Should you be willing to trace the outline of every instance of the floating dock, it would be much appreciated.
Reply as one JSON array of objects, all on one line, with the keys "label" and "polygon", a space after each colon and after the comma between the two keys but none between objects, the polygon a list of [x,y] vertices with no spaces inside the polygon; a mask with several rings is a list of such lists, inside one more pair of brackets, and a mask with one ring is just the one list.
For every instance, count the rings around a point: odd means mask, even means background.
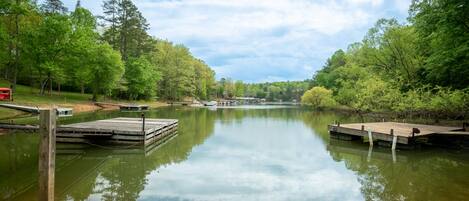
[{"label": "floating dock", "polygon": [[394,148],[396,144],[408,145],[418,143],[431,143],[431,138],[450,138],[454,137],[461,138],[469,138],[469,133],[466,128],[428,125],[391,122],[377,122],[373,123],[365,123],[339,124],[328,125],[328,128],[331,138],[334,138],[344,140],[354,140],[368,138],[371,146],[374,140],[375,141],[392,143]]},{"label": "floating dock", "polygon": [[[148,145],[173,135],[177,132],[178,120],[174,119],[160,119],[138,118],[115,118],[113,119],[101,120],[79,123],[57,126],[56,135],[56,142],[75,143],[123,144]],[[5,129],[20,130],[37,131],[40,127],[36,125],[26,125],[0,124],[0,128]]]},{"label": "floating dock", "polygon": [[149,110],[149,106],[147,105],[120,105],[119,107],[121,111],[144,111]]},{"label": "floating dock", "polygon": [[[16,110],[26,112],[35,114],[39,114],[40,108],[36,107],[27,106],[11,104],[0,104],[0,107]],[[57,108],[56,111],[57,111],[57,115],[60,117],[72,116],[73,114],[73,109],[71,108]]]},{"label": "floating dock", "polygon": [[56,136],[57,142],[88,142],[91,140],[99,140],[107,143],[130,144],[150,144],[159,140],[160,139],[172,134],[177,130],[178,120],[172,119],[155,119],[133,118],[116,118],[112,119],[102,120],[64,125],[57,128],[57,134]]}]

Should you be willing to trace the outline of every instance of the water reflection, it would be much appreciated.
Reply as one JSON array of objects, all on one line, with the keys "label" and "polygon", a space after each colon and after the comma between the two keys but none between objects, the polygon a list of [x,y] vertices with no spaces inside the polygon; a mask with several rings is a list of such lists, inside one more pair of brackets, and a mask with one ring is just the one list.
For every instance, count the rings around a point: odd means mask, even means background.
[{"label": "water reflection", "polygon": [[[371,150],[363,143],[329,140],[326,125],[334,121],[347,122],[359,121],[358,117],[326,112],[315,112],[297,108],[261,108],[251,109],[228,108],[213,110],[202,108],[191,108],[175,107],[150,111],[145,115],[150,118],[176,118],[181,120],[178,135],[152,151],[137,148],[117,149],[84,145],[59,145],[57,150],[56,177],[56,200],[463,200],[468,197],[469,177],[469,159],[467,153],[455,153],[443,150],[429,149],[414,151],[397,151],[395,164],[390,149],[375,147]],[[35,200],[37,188],[37,136],[18,133],[0,136],[0,200]],[[139,117],[139,113],[101,112],[60,119],[61,124],[122,116]],[[31,122],[35,119],[22,119],[21,122]]]}]

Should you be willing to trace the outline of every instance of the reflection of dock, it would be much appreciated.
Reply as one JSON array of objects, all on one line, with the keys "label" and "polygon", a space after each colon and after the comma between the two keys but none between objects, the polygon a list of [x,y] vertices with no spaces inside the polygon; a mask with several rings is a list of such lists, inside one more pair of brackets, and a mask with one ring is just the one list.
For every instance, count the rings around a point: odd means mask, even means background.
[{"label": "reflection of dock", "polygon": [[[373,149],[372,147],[360,146],[356,143],[348,141],[344,141],[332,139],[326,149],[331,152],[331,154],[335,155],[350,154],[348,155],[358,156],[368,161],[372,159],[376,159],[380,160],[389,161],[393,160],[393,153],[386,149]],[[400,153],[395,156],[395,160],[401,162],[406,162],[409,160],[407,155],[403,154],[404,153]]]},{"label": "reflection of dock", "polygon": [[357,139],[362,139],[365,137],[371,138],[373,140],[388,142],[392,142],[405,145],[414,143],[415,142],[427,142],[429,138],[435,136],[442,137],[465,136],[469,137],[469,132],[465,131],[464,128],[450,127],[415,124],[388,122],[379,122],[375,123],[362,123],[329,125],[328,127],[331,136],[340,139],[346,139],[350,140]]}]

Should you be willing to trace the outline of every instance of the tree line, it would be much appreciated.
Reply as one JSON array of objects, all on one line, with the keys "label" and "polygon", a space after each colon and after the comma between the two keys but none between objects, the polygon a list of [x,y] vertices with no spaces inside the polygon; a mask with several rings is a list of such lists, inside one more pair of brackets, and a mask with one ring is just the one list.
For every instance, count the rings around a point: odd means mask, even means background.
[{"label": "tree line", "polygon": [[366,112],[373,111],[396,111],[411,114],[419,113],[436,114],[450,113],[464,115],[469,111],[469,2],[464,0],[414,0],[410,6],[408,22],[400,23],[394,19],[381,19],[370,29],[361,42],[353,43],[345,50],[338,50],[329,58],[323,68],[313,76],[313,88],[303,95],[303,103],[317,107],[332,107],[343,106]]},{"label": "tree line", "polygon": [[304,92],[311,87],[312,80],[296,81],[271,82],[259,83],[244,83],[243,81],[239,80],[234,81],[230,78],[222,78],[217,82],[216,87],[216,97],[223,99],[229,99],[235,97],[251,97],[263,99],[266,99],[266,101],[299,101]]},{"label": "tree line", "polygon": [[215,87],[215,73],[205,62],[194,57],[186,46],[159,39],[148,34],[149,24],[131,0],[105,0],[103,4],[103,16],[95,16],[88,10],[82,7],[78,0],[74,11],[68,11],[60,0],[46,0],[40,5],[32,0],[5,0],[0,2],[0,67],[3,79],[10,80],[14,89],[17,83],[39,88],[41,94],[51,93],[52,90],[80,91],[82,93],[92,93],[94,101],[101,95],[108,97],[129,99],[133,100],[142,99],[159,98],[169,100],[179,100],[185,97],[195,97],[201,99],[208,99]]}]

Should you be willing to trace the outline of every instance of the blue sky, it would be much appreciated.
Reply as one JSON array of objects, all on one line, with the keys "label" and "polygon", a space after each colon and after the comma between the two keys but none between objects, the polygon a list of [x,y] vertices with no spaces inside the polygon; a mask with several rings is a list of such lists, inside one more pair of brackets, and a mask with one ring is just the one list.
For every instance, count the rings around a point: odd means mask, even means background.
[{"label": "blue sky", "polygon": [[[260,82],[273,81],[300,80],[311,78],[315,71],[319,70],[331,54],[338,49],[345,49],[349,44],[361,40],[369,28],[380,18],[395,18],[404,23],[411,0],[133,0],[150,24],[150,35],[186,45],[196,57],[203,59],[215,70],[218,79],[222,77],[229,77],[247,82]],[[91,10],[95,14],[99,16],[102,12],[102,1],[90,0],[82,0],[82,6]],[[64,0],[65,5],[71,8],[75,6],[76,0]]]}]

